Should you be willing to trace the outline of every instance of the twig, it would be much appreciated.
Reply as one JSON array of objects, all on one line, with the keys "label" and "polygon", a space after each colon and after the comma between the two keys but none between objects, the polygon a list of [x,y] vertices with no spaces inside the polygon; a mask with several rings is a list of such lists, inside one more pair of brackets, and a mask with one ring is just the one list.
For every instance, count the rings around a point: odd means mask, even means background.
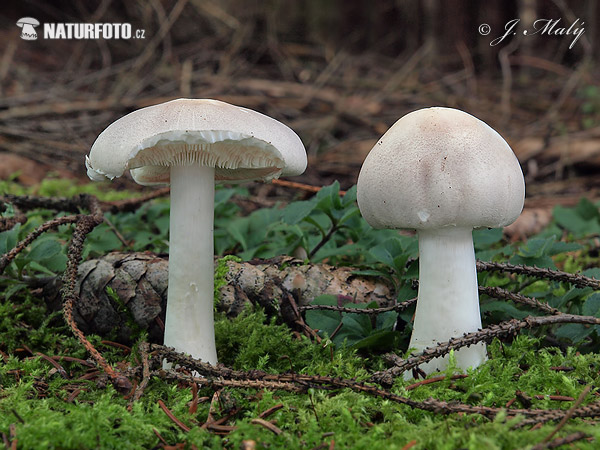
[{"label": "twig", "polygon": [[260,418],[255,418],[251,420],[252,425],[253,424],[259,425],[261,426],[272,432],[276,435],[280,435],[283,431],[270,422]]},{"label": "twig", "polygon": [[[151,348],[163,358],[200,373],[203,377],[195,377],[177,372],[160,370],[155,372],[156,375],[166,379],[193,381],[206,386],[213,386],[218,388],[226,386],[244,388],[284,390],[294,392],[306,392],[309,387],[320,389],[348,389],[385,399],[411,407],[441,414],[463,413],[468,414],[478,414],[491,419],[502,411],[511,416],[521,415],[541,421],[561,420],[567,412],[563,410],[516,409],[509,409],[467,405],[453,402],[451,403],[431,398],[421,402],[406,398],[375,386],[354,380],[333,377],[292,373],[278,374],[272,374],[256,370],[247,372],[237,371],[221,366],[213,366],[177,352],[170,348],[158,345],[152,343]],[[594,403],[578,409],[573,413],[572,417],[595,417],[600,416],[600,403]],[[555,319],[563,316],[549,316]]]},{"label": "twig", "polygon": [[577,399],[554,429],[542,442],[542,444],[546,444],[563,428],[566,423],[572,416],[588,394],[591,389],[591,385],[586,386]]},{"label": "twig", "polygon": [[83,246],[86,236],[98,225],[102,222],[102,213],[98,202],[96,198],[91,196],[80,197],[87,200],[87,204],[91,213],[90,215],[82,216],[77,223],[67,250],[67,267],[63,277],[63,287],[61,291],[63,300],[63,312],[68,325],[70,326],[74,334],[105,372],[112,381],[116,389],[123,393],[129,392],[132,388],[131,382],[123,376],[116,373],[100,353],[87,339],[76,323],[73,314],[74,303],[79,299],[75,289],[77,281],[77,269],[82,256]]},{"label": "twig", "polygon": [[550,269],[503,263],[477,261],[477,271],[500,271],[526,275],[540,278],[569,283],[579,288],[590,287],[599,291],[600,288],[600,281],[580,274],[574,274]]},{"label": "twig", "polygon": [[[421,386],[426,385],[445,380],[447,376],[444,375],[440,376],[426,379],[405,387],[406,390],[412,390],[416,388]],[[462,379],[467,377],[467,375],[463,374],[455,374],[457,375],[452,375],[450,378],[451,380]]]},{"label": "twig", "polygon": [[[312,193],[316,193],[320,191],[323,187],[310,185],[302,183],[294,182],[286,180],[278,179],[273,179],[270,183],[284,187],[286,187],[301,190]],[[339,193],[340,196],[344,196],[347,192],[343,190],[340,190]]]},{"label": "twig", "polygon": [[36,352],[36,354],[48,362],[55,368],[62,378],[68,378],[67,372],[66,371],[58,362],[46,355],[40,352]]},{"label": "twig", "polygon": [[495,324],[476,332],[468,333],[461,337],[452,339],[435,347],[426,348],[418,355],[401,361],[395,366],[382,372],[378,372],[373,375],[373,380],[384,385],[391,385],[394,378],[420,365],[437,357],[442,356],[454,350],[481,342],[490,342],[495,338],[515,335],[520,329],[531,328],[546,325],[551,325],[559,323],[574,323],[596,325],[600,324],[600,319],[592,316],[583,316],[568,314],[559,314],[561,315],[543,316],[529,316],[521,320],[517,319],[513,319],[499,324]]},{"label": "twig", "polygon": [[332,305],[309,305],[298,307],[299,311],[318,310],[334,311],[342,313],[363,314],[375,315],[391,311],[402,311],[413,305],[418,301],[416,297],[392,306],[379,308],[357,308],[343,307]]},{"label": "twig", "polygon": [[15,259],[17,255],[42,234],[61,225],[78,222],[83,216],[78,215],[72,216],[64,216],[49,221],[43,224],[30,233],[28,236],[18,243],[15,247],[5,254],[0,257],[0,273],[2,273],[9,264]]},{"label": "twig", "polygon": [[141,398],[150,380],[150,376],[149,359],[148,351],[149,347],[147,342],[142,342],[139,346],[140,355],[142,364],[142,380],[137,387],[133,396],[131,400],[130,405]]},{"label": "twig", "polygon": [[495,298],[513,301],[513,302],[523,304],[547,313],[557,315],[563,313],[559,310],[552,307],[546,303],[541,302],[535,298],[527,297],[521,294],[515,293],[496,287],[489,287],[479,286],[479,292]]},{"label": "twig", "polygon": [[552,449],[567,445],[580,440],[590,437],[589,435],[583,432],[576,432],[563,438],[557,438],[549,442],[543,444],[539,444],[531,448],[531,450],[542,450],[548,448]]},{"label": "twig", "polygon": [[272,414],[277,411],[283,408],[285,406],[281,403],[278,404],[266,410],[259,414],[258,418],[264,419]]},{"label": "twig", "polygon": [[163,401],[159,399],[158,403],[161,408],[169,418],[170,419],[180,428],[185,432],[189,432],[190,428],[188,427],[175,416],[168,408]]}]

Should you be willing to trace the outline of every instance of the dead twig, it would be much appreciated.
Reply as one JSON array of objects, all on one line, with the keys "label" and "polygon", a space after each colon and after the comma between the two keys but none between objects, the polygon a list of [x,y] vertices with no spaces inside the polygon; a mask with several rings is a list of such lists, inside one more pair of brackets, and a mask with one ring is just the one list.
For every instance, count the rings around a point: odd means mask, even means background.
[{"label": "dead twig", "polygon": [[131,400],[130,405],[141,398],[150,380],[149,356],[148,351],[149,347],[147,342],[142,342],[139,347],[140,354],[142,366],[142,380],[136,388]]},{"label": "dead twig", "polygon": [[[237,371],[221,366],[213,366],[180,353],[170,348],[154,344],[150,348],[159,354],[160,358],[164,358],[199,373],[202,377],[193,377],[179,372],[159,370],[154,373],[164,379],[173,379],[185,381],[193,381],[206,386],[213,386],[217,388],[226,386],[244,388],[284,390],[294,392],[306,392],[309,387],[317,389],[348,389],[385,399],[411,407],[441,414],[451,414],[455,413],[476,414],[492,419],[501,411],[505,412],[512,417],[520,414],[537,421],[544,421],[561,420],[567,412],[563,410],[517,409],[507,410],[503,408],[497,408],[446,402],[431,398],[421,402],[406,398],[375,386],[354,380],[325,376],[292,373],[278,374],[271,374],[256,370],[247,372]],[[600,417],[600,402],[596,402],[579,408],[572,413],[571,417]],[[555,319],[563,316],[549,316]]]},{"label": "dead twig", "polygon": [[81,199],[86,201],[89,210],[91,214],[80,217],[77,223],[67,250],[67,267],[63,277],[63,287],[61,291],[63,300],[63,313],[67,322],[74,334],[94,359],[102,368],[112,381],[116,389],[123,393],[129,392],[132,388],[131,382],[123,376],[116,373],[101,354],[87,339],[76,323],[73,314],[74,305],[78,298],[75,290],[77,279],[77,269],[82,256],[83,246],[86,236],[98,225],[102,222],[103,218],[99,204],[96,198],[91,196],[80,196]]},{"label": "dead twig", "polygon": [[543,440],[541,444],[546,444],[563,428],[566,423],[573,415],[577,409],[581,404],[585,398],[589,393],[591,389],[591,385],[587,385],[574,403],[569,409],[561,420],[556,426],[552,432]]},{"label": "dead twig", "polygon": [[168,408],[162,400],[158,400],[158,403],[160,407],[165,413],[169,418],[174,423],[181,429],[185,432],[189,432],[190,428],[188,427],[175,416]]},{"label": "dead twig", "polygon": [[550,269],[504,263],[486,262],[477,260],[477,271],[498,271],[519,274],[556,281],[569,283],[580,288],[591,287],[596,290],[600,290],[600,281],[580,274],[573,274],[561,271]]},{"label": "dead twig", "polygon": [[259,425],[274,433],[276,435],[280,435],[283,431],[272,423],[263,419],[259,418],[251,419],[251,423],[254,424]]},{"label": "dead twig", "polygon": [[448,353],[452,350],[455,350],[481,342],[490,342],[495,338],[497,338],[515,335],[522,329],[531,328],[546,325],[551,325],[559,323],[574,323],[596,325],[600,324],[600,319],[592,316],[583,316],[568,314],[559,314],[561,315],[543,316],[529,316],[521,320],[517,319],[513,319],[499,324],[495,324],[476,332],[468,333],[461,337],[454,338],[445,343],[441,343],[437,346],[424,349],[419,355],[411,357],[407,359],[399,359],[398,364],[393,367],[382,372],[378,372],[373,375],[373,380],[384,385],[391,385],[394,378],[430,360]]},{"label": "dead twig", "polygon": [[77,215],[75,216],[71,215],[57,218],[49,221],[43,224],[30,233],[28,236],[18,243],[15,247],[5,254],[0,257],[0,273],[2,273],[6,268],[16,257],[20,253],[30,244],[42,234],[61,225],[74,223],[79,221],[84,216]]}]

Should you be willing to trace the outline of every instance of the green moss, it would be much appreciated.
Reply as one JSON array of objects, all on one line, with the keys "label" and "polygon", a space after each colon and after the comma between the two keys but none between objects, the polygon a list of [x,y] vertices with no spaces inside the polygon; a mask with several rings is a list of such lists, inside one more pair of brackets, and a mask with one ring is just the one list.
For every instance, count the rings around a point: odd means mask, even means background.
[{"label": "green moss", "polygon": [[227,284],[226,277],[229,271],[227,264],[228,261],[241,262],[242,259],[234,255],[227,255],[222,258],[218,259],[214,275],[214,297],[215,307],[219,304],[220,300],[220,289]]},{"label": "green moss", "polygon": [[[0,280],[3,296],[0,305],[0,350],[9,357],[0,356],[0,431],[8,436],[11,424],[15,426],[20,449],[154,448],[162,445],[155,431],[170,445],[185,443],[201,448],[239,448],[244,440],[254,440],[259,448],[328,448],[333,439],[336,448],[370,449],[401,448],[414,441],[413,449],[498,449],[527,448],[541,442],[557,426],[553,422],[536,429],[515,427],[523,418],[508,418],[501,414],[492,421],[477,415],[439,415],[349,390],[322,390],[310,385],[307,394],[234,388],[223,389],[215,416],[225,416],[234,408],[240,411],[227,423],[237,428],[224,437],[198,427],[206,421],[211,402],[200,403],[195,413],[189,413],[190,388],[156,378],[151,380],[141,399],[132,405],[101,378],[89,381],[79,379],[90,370],[78,362],[60,361],[68,376],[63,379],[50,363],[36,354],[90,358],[70,332],[60,313],[49,313],[38,291],[28,289],[18,275],[38,276],[25,265],[25,258],[15,261]],[[562,337],[566,351],[545,347],[543,338],[548,332],[557,335],[558,327],[523,332],[511,343],[496,341],[489,345],[489,361],[463,379],[446,380],[407,390],[412,381],[397,380],[391,391],[418,401],[430,398],[503,408],[520,391],[531,398],[531,408],[568,408],[573,402],[559,402],[550,398],[553,394],[577,398],[587,385],[598,386],[600,369],[599,338],[595,330],[587,339],[591,353],[579,354],[574,340]],[[259,369],[271,373],[295,372],[308,374],[336,376],[368,382],[371,373],[387,367],[377,350],[361,352],[344,346],[334,347],[325,339],[321,345],[303,337],[297,339],[287,327],[259,311],[249,310],[233,320],[217,313],[215,327],[219,362],[239,370]],[[497,286],[535,296],[561,306],[583,309],[589,297],[589,290],[573,290],[565,283],[497,273],[479,274],[482,285]],[[142,230],[155,239],[166,240],[168,227],[166,202],[155,202],[137,212],[110,216],[115,227],[145,250]],[[7,182],[0,183],[3,192],[67,196],[88,191],[107,201],[133,196],[126,192],[113,192],[109,184],[76,185],[60,180],[47,180],[39,187],[28,190]],[[352,246],[370,268],[378,266],[367,251],[387,239],[368,229],[369,240],[361,242],[361,225],[353,223]],[[135,347],[131,355],[124,355],[120,350],[102,345],[99,336],[87,336],[114,367],[138,366],[139,356]],[[277,233],[267,235],[274,248],[297,247],[297,238],[311,235],[297,225],[292,236],[283,225]],[[537,257],[551,257],[569,270],[581,269],[589,259],[574,258],[572,253],[550,254],[550,244],[541,246]],[[557,437],[580,431],[598,439],[600,432],[591,420],[571,419]],[[86,247],[101,255],[122,244],[101,239],[111,233],[99,228],[98,235],[89,239]],[[251,420],[278,403],[283,407],[269,417],[282,432],[278,436]],[[215,301],[226,279],[228,260],[241,260],[232,255],[219,260],[215,272]],[[56,213],[41,211],[28,214],[29,221],[18,230],[21,236]],[[238,216],[224,210],[226,225],[220,225],[223,252],[235,249],[226,229]],[[178,428],[158,405],[160,399],[191,431],[187,433]],[[239,238],[259,247],[263,242],[251,242],[260,226],[240,230]],[[72,229],[63,226],[52,238],[62,243],[67,242]],[[332,254],[350,241],[346,235],[326,247]],[[577,441],[576,448],[596,449],[597,441]],[[505,318],[506,311],[490,309],[489,316]],[[204,388],[199,395],[211,397],[214,391]],[[591,392],[584,403],[592,402],[596,393]],[[595,298],[586,307],[594,313]],[[66,400],[80,389],[72,403]],[[558,366],[567,367],[568,371],[555,370]],[[408,251],[403,243],[397,251]],[[512,407],[522,408],[518,399]]]}]

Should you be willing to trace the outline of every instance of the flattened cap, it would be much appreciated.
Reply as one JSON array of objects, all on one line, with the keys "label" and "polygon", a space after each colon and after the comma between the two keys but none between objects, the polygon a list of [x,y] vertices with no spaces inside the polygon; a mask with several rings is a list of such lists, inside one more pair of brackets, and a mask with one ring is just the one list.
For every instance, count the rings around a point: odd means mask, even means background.
[{"label": "flattened cap", "polygon": [[140,184],[152,184],[169,183],[170,165],[198,162],[215,168],[215,180],[235,182],[260,179],[269,180],[284,175],[299,175],[305,170],[307,163],[306,152],[300,139],[290,128],[274,119],[255,111],[215,100],[203,99],[178,99],[137,110],[119,119],[106,128],[96,139],[86,160],[87,173],[90,178],[96,180],[119,177],[127,170],[131,170],[132,177]]}]

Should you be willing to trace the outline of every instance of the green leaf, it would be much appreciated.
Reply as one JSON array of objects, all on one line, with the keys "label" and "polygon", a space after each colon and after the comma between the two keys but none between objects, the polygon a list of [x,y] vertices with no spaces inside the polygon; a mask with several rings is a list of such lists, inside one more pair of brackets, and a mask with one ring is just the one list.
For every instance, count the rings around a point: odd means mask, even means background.
[{"label": "green leaf", "polygon": [[376,324],[376,329],[378,330],[391,331],[396,323],[398,317],[398,313],[392,311],[388,311],[377,315]]},{"label": "green leaf", "polygon": [[54,275],[56,274],[43,265],[36,261],[30,261],[28,265],[29,268],[46,274],[49,275]]},{"label": "green leaf", "polygon": [[582,245],[575,242],[568,242],[561,241],[553,243],[547,253],[552,256],[562,253],[577,251],[583,249]]},{"label": "green leaf", "polygon": [[575,208],[575,212],[582,218],[585,220],[600,219],[600,213],[598,207],[592,202],[586,198],[581,198]]},{"label": "green leaf", "polygon": [[[325,332],[330,336],[338,326],[342,319],[341,313],[335,311],[319,310],[308,310],[305,314],[306,323],[313,329]],[[337,306],[337,297],[330,295],[322,295],[315,298],[311,303],[311,305],[324,305]]]},{"label": "green leaf", "polygon": [[344,213],[338,221],[338,226],[341,225],[350,219],[357,216],[360,216],[360,210],[356,207],[351,207]]},{"label": "green leaf", "polygon": [[591,316],[600,317],[600,293],[595,293],[587,298],[584,303],[582,307],[582,314],[584,315]]},{"label": "green leaf", "polygon": [[67,256],[61,252],[57,254],[50,258],[43,260],[43,266],[55,274],[64,272],[66,270]]},{"label": "green leaf", "polygon": [[554,333],[556,337],[565,339],[571,341],[571,343],[576,344],[580,343],[582,341],[594,331],[594,327],[578,324],[566,324],[557,328]]},{"label": "green leaf", "polygon": [[388,349],[396,348],[399,335],[399,333],[392,331],[376,331],[368,336],[353,343],[351,347],[358,349],[367,349],[372,348],[376,349],[380,351]]},{"label": "green leaf", "polygon": [[18,241],[19,232],[21,228],[21,224],[17,223],[12,229],[0,233],[0,254],[6,253],[15,247]]},{"label": "green leaf", "polygon": [[528,312],[520,310],[513,305],[509,303],[502,301],[491,301],[482,303],[480,307],[482,313],[502,313],[505,317],[509,318],[513,318],[522,319],[528,316],[529,314]]},{"label": "green leaf", "polygon": [[600,224],[595,216],[590,219],[586,219],[579,215],[576,210],[557,205],[553,211],[553,216],[555,220],[560,226],[576,235],[595,234],[600,233]]},{"label": "green leaf", "polygon": [[521,265],[536,266],[541,268],[545,268],[556,269],[554,262],[549,256],[531,257],[524,257],[520,255],[515,255],[508,261],[512,264],[517,265]]},{"label": "green leaf", "polygon": [[341,201],[339,191],[340,186],[337,180],[329,186],[322,187],[319,191],[315,196],[317,203],[316,207],[324,212],[329,213],[331,210],[336,209],[341,207]]},{"label": "green leaf", "polygon": [[503,234],[503,230],[500,228],[493,228],[491,229],[483,228],[473,230],[473,237],[474,245],[475,249],[486,249],[495,244],[501,241]]},{"label": "green leaf", "polygon": [[232,238],[240,244],[245,251],[249,247],[245,237],[247,233],[247,220],[236,220],[229,223],[226,228],[228,233],[230,234]]},{"label": "green leaf", "polygon": [[352,187],[348,189],[342,199],[342,207],[346,207],[351,204],[356,203],[357,197],[357,185],[353,185]]},{"label": "green leaf", "polygon": [[33,261],[37,261],[39,262],[51,258],[57,254],[61,252],[62,247],[57,241],[49,239],[39,240],[33,243],[31,250],[27,255],[27,259]]},{"label": "green leaf", "polygon": [[290,225],[294,225],[298,223],[307,217],[314,210],[316,206],[315,202],[311,200],[305,201],[299,201],[290,203],[283,211],[282,219],[285,223]]},{"label": "green leaf", "polygon": [[102,255],[114,250],[120,249],[122,247],[122,243],[109,227],[104,224],[101,224],[92,231],[92,232],[88,234],[86,241],[86,245],[83,256],[84,258],[91,253],[98,255]]},{"label": "green leaf", "polygon": [[528,240],[525,244],[520,246],[518,250],[518,254],[524,258],[540,258],[547,254],[548,249],[550,249],[555,242],[555,237],[551,237],[546,239],[538,238],[533,238]]}]

